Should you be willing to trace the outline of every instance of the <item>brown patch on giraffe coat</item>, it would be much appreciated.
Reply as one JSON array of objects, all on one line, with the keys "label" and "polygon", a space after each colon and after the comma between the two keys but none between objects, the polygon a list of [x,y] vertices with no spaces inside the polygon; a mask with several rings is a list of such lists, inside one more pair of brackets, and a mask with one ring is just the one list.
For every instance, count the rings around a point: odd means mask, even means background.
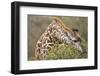
[{"label": "brown patch on giraffe coat", "polygon": [[38,47],[42,47],[42,44],[40,43],[37,44]]}]

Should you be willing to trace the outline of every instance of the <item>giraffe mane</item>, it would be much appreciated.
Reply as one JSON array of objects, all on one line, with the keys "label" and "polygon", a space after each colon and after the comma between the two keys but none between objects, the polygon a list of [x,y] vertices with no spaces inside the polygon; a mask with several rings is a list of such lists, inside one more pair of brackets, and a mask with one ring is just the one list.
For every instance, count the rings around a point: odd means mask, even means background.
[{"label": "giraffe mane", "polygon": [[68,31],[72,33],[73,33],[73,31],[65,25],[61,19],[57,17],[52,17],[53,19],[54,20],[59,23],[59,26],[61,26],[65,32],[69,32]]}]

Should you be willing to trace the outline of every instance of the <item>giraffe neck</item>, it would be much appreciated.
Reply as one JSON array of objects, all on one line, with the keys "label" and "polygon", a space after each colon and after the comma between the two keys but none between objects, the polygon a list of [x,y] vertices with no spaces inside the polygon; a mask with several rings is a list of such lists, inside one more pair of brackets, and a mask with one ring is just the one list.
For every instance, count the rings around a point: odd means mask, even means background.
[{"label": "giraffe neck", "polygon": [[41,41],[43,42],[41,42],[43,46],[43,49],[49,49],[58,41],[56,37],[55,36],[56,30],[55,30],[53,26],[52,28],[53,25],[51,23],[50,25],[45,32],[42,37],[44,38],[41,38]]},{"label": "giraffe neck", "polygon": [[[36,48],[35,52],[36,50],[36,56],[38,56],[38,60],[39,59],[43,58],[41,59],[45,58],[45,57],[50,49],[51,49],[54,44],[58,41],[56,37],[55,36],[56,29],[55,31],[54,28],[51,23],[46,30],[41,36],[37,43]],[[40,56],[40,57],[39,58],[39,56]]]}]

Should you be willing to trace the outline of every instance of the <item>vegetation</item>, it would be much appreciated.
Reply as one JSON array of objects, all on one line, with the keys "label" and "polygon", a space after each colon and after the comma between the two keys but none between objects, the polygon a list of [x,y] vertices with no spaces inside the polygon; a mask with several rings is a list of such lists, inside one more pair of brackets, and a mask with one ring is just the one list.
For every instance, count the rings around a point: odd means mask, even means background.
[{"label": "vegetation", "polygon": [[[51,50],[49,50],[49,52],[46,58],[47,59],[74,59],[83,58],[87,58],[87,52],[81,53],[83,52],[81,52],[77,49],[71,46],[72,45],[60,44],[55,44]],[[85,46],[84,45],[84,47],[85,47]],[[84,49],[84,51],[85,51],[85,50]]]}]

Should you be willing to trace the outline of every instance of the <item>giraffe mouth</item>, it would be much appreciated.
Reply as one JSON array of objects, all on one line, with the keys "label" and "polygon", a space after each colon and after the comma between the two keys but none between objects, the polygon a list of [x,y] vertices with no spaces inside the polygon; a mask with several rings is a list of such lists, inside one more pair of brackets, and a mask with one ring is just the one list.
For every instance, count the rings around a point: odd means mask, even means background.
[{"label": "giraffe mouth", "polygon": [[71,43],[72,47],[76,48],[77,49],[82,53],[86,51],[86,49],[84,49],[83,45],[80,44],[82,43],[75,41],[75,43]]}]

